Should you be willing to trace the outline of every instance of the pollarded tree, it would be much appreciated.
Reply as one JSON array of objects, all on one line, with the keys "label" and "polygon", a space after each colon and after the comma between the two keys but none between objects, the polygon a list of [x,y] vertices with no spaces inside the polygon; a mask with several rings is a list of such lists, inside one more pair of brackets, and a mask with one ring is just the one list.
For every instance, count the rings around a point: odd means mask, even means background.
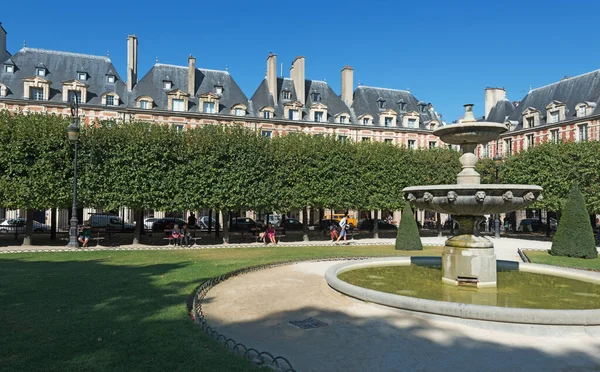
[{"label": "pollarded tree", "polygon": [[596,249],[592,227],[591,227],[583,196],[579,189],[576,185],[572,187],[562,212],[562,217],[556,233],[553,239],[552,247],[550,252],[552,255],[582,258],[597,258],[598,254]]},{"label": "pollarded tree", "polygon": [[419,231],[416,223],[410,203],[406,200],[402,214],[402,218],[399,224],[397,234],[395,246],[395,250],[423,250],[422,242],[419,235]]}]

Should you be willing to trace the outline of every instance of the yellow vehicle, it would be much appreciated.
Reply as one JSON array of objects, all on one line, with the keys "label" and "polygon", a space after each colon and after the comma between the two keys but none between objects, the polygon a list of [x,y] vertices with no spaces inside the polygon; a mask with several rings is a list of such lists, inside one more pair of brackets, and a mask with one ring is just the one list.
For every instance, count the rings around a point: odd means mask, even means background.
[{"label": "yellow vehicle", "polygon": [[[334,220],[338,222],[341,221],[344,216],[344,214],[343,213],[339,213],[337,214],[332,214],[330,217],[329,215],[325,215],[324,219],[329,219]],[[354,217],[350,215],[348,215],[347,220],[350,226],[352,227],[356,227],[357,225],[357,219]]]}]

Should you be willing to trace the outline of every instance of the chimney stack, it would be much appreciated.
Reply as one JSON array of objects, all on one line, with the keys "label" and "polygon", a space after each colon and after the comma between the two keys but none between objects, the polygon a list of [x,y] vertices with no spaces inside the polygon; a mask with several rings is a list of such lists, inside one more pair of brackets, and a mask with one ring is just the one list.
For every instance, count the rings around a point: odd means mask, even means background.
[{"label": "chimney stack", "polygon": [[7,59],[9,55],[8,54],[6,47],[6,42],[7,38],[6,37],[7,33],[3,27],[2,28],[2,24],[0,21],[0,62],[2,62]]},{"label": "chimney stack", "polygon": [[304,105],[305,103],[305,57],[301,56],[297,56],[292,63],[292,67],[290,69],[290,76],[294,83],[296,95],[298,100]]},{"label": "chimney stack", "polygon": [[138,81],[137,78],[138,54],[138,38],[134,35],[129,35],[127,39],[127,46],[128,51],[127,56],[128,60],[127,61],[128,65],[127,70],[127,87],[128,91],[131,91]]},{"label": "chimney stack", "polygon": [[188,92],[192,98],[195,94],[195,79],[196,61],[195,56],[194,58],[191,54],[188,58]]},{"label": "chimney stack", "polygon": [[500,101],[506,99],[506,92],[504,88],[491,88],[489,87],[485,89],[485,119],[487,119],[492,108]]},{"label": "chimney stack", "polygon": [[349,107],[353,104],[353,68],[349,66],[345,66],[341,71],[341,78],[342,76],[341,85],[341,97],[343,102]]},{"label": "chimney stack", "polygon": [[276,60],[277,54],[270,53],[267,59],[267,76],[266,76],[269,93],[272,95],[273,99],[274,105],[277,105],[278,100],[277,91],[277,64]]}]

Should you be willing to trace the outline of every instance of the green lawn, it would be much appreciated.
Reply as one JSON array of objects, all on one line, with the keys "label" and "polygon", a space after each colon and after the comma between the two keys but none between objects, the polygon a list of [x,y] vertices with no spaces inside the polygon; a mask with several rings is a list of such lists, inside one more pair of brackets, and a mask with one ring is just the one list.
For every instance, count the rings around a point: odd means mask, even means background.
[{"label": "green lawn", "polygon": [[600,271],[600,256],[595,259],[589,259],[575,258],[560,256],[551,256],[548,252],[544,251],[526,251],[525,253],[533,263],[545,264],[559,266],[589,270]]},{"label": "green lawn", "polygon": [[441,247],[425,247],[424,251],[397,251],[391,246],[331,246],[322,247],[284,247],[245,249],[210,249],[194,251],[116,251],[18,254],[0,255],[0,371],[172,371],[178,370],[215,371],[247,371],[258,370],[250,362],[233,356],[218,344],[207,337],[188,315],[188,303],[195,288],[207,279],[239,268],[277,261],[306,258],[348,256],[441,255]]}]

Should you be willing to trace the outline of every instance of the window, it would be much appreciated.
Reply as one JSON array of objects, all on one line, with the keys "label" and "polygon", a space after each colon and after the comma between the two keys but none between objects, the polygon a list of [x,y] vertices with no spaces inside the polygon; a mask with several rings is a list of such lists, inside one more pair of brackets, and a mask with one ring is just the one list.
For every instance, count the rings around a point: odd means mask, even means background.
[{"label": "window", "polygon": [[389,127],[392,126],[392,119],[394,118],[390,117],[384,117],[384,125],[385,127]]},{"label": "window", "polygon": [[533,116],[531,117],[526,118],[527,124],[529,128],[534,127],[535,125],[535,119]]},{"label": "window", "polygon": [[557,110],[550,112],[550,123],[557,123],[559,120],[559,111]]},{"label": "window", "polygon": [[393,139],[386,138],[385,140],[384,138],[384,143],[388,143],[392,144],[393,143]]},{"label": "window", "polygon": [[163,89],[172,89],[172,82],[170,81],[165,81],[167,80],[163,81]]},{"label": "window", "polygon": [[271,112],[269,111],[265,111],[267,110],[263,111],[263,117],[266,119],[270,119],[271,117]]},{"label": "window", "polygon": [[215,93],[218,94],[222,94],[223,92],[223,87],[221,86],[216,85],[215,88]]},{"label": "window", "polygon": [[577,111],[577,116],[580,117],[586,116],[586,106],[580,106]]},{"label": "window", "polygon": [[245,116],[245,110],[242,108],[235,108],[235,112],[234,110],[235,116]]},{"label": "window", "polygon": [[36,71],[36,75],[39,76],[44,77],[46,74],[46,69],[44,68],[37,68]]},{"label": "window", "polygon": [[78,80],[83,81],[87,80],[87,73],[83,72],[79,72],[78,75]]},{"label": "window", "polygon": [[362,122],[363,122],[364,125],[366,125],[370,124],[370,119],[368,118],[363,118]]},{"label": "window", "polygon": [[339,123],[346,123],[346,121],[347,117],[345,116],[340,116],[339,119]]},{"label": "window", "polygon": [[44,95],[43,88],[37,88],[31,87],[30,90],[30,99],[33,100],[37,100],[39,101],[44,100]]},{"label": "window", "polygon": [[431,149],[436,148],[437,142],[433,141],[430,141],[429,144],[429,149]]},{"label": "window", "polygon": [[511,155],[512,153],[512,139],[505,139],[504,142],[504,154],[507,155]]},{"label": "window", "polygon": [[323,120],[323,111],[315,111],[314,114],[314,121],[317,122],[322,122]]},{"label": "window", "polygon": [[263,130],[261,132],[261,136],[264,137],[270,138],[272,137],[272,133],[271,131]]},{"label": "window", "polygon": [[379,98],[377,101],[379,109],[385,109],[385,102],[387,101],[383,100],[385,99]]},{"label": "window", "polygon": [[291,99],[291,92],[286,90],[283,90],[282,93],[283,99],[287,99],[287,100]]},{"label": "window", "polygon": [[370,141],[370,137],[362,137],[361,139],[363,142]]},{"label": "window", "polygon": [[431,131],[435,130],[435,123],[431,123],[430,126],[430,130],[433,130]]},{"label": "window", "polygon": [[203,105],[203,112],[208,113],[215,113],[215,103],[213,102],[204,102]]},{"label": "window", "polygon": [[12,65],[5,65],[5,69],[4,69],[6,73],[14,73],[14,66]]},{"label": "window", "polygon": [[348,137],[343,135],[339,135],[338,138],[339,141],[346,141]]},{"label": "window", "polygon": [[312,95],[312,101],[315,102],[319,102],[320,100],[320,93],[314,92],[310,95]]},{"label": "window", "polygon": [[143,109],[149,109],[150,107],[150,102],[147,100],[141,100],[140,103],[140,108]]},{"label": "window", "polygon": [[117,78],[113,75],[107,75],[106,78],[106,82],[110,84],[114,84],[116,79]]},{"label": "window", "polygon": [[183,132],[184,130],[184,125],[174,125],[175,128],[177,132]]},{"label": "window", "polygon": [[588,139],[588,124],[583,124],[579,125],[579,141],[587,141]]},{"label": "window", "polygon": [[184,100],[182,99],[172,99],[172,111],[184,111]]},{"label": "window", "polygon": [[533,134],[529,134],[526,136],[527,144],[527,148],[532,148],[534,145],[534,136]]},{"label": "window", "polygon": [[416,119],[412,118],[409,118],[408,121],[408,128],[416,128]]},{"label": "window", "polygon": [[559,143],[560,139],[559,132],[559,130],[552,130],[551,133],[551,139],[552,143]]},{"label": "window", "polygon": [[298,110],[294,110],[290,109],[288,112],[288,119],[291,120],[298,120],[299,116],[299,114]]},{"label": "window", "polygon": [[408,140],[408,148],[411,149],[415,149],[415,142],[417,141],[413,140]]},{"label": "window", "polygon": [[115,97],[112,95],[107,95],[106,98],[106,105],[109,106],[114,106],[115,104]]},{"label": "window", "polygon": [[69,90],[68,93],[68,102],[74,102],[75,98],[76,98],[78,104],[80,104],[82,103],[81,96],[81,92],[79,91]]}]

